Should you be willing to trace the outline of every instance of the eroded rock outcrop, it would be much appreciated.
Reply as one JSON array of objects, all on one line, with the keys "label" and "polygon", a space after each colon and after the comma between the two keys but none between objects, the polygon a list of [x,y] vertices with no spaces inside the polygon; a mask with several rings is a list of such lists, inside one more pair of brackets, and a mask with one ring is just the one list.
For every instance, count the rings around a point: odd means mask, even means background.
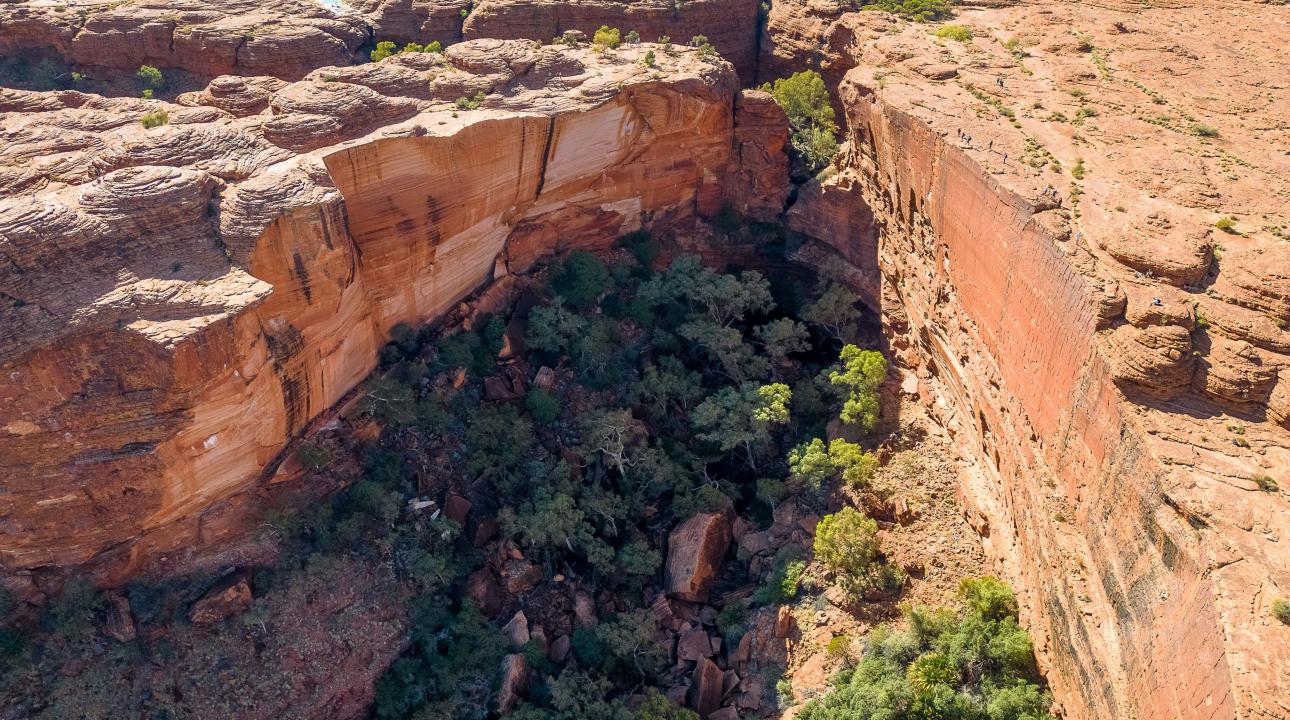
[{"label": "eroded rock outcrop", "polygon": [[[638,62],[646,47],[625,48],[613,57],[521,41],[487,40],[454,45],[426,67],[403,57],[346,71],[345,80],[307,80],[271,90],[264,111],[239,102],[236,114],[219,108],[236,84],[221,80],[177,106],[156,102],[4,91],[0,104],[25,110],[4,115],[3,133],[49,149],[33,167],[23,146],[8,145],[0,156],[10,174],[35,173],[0,204],[0,243],[6,262],[0,272],[0,471],[6,491],[0,499],[0,554],[9,569],[80,563],[111,547],[117,570],[171,547],[200,545],[223,532],[204,511],[252,485],[285,445],[369,373],[390,326],[433,320],[508,266],[514,271],[575,241],[592,247],[649,223],[659,228],[719,208],[732,145],[735,81],[730,65],[678,49],[650,69]],[[424,92],[377,94],[395,66]],[[457,110],[462,86],[489,94],[480,110]],[[170,112],[170,124],[145,131],[138,118],[151,109]],[[576,236],[532,231],[577,226]]]},{"label": "eroded rock outcrop", "polygon": [[22,57],[52,54],[77,67],[134,71],[142,65],[181,70],[207,79],[220,75],[267,76],[296,81],[317,68],[350,64],[363,49],[378,41],[451,44],[470,39],[527,39],[549,42],[569,31],[580,31],[588,38],[602,25],[620,28],[623,35],[635,30],[645,42],[667,36],[676,44],[688,44],[694,36],[705,35],[748,83],[754,79],[758,48],[758,0],[671,0],[568,2],[551,0],[297,0],[194,2],[190,0],[143,0],[125,3],[96,0],[77,4],[71,13],[67,6],[31,0],[0,5],[0,57]]}]

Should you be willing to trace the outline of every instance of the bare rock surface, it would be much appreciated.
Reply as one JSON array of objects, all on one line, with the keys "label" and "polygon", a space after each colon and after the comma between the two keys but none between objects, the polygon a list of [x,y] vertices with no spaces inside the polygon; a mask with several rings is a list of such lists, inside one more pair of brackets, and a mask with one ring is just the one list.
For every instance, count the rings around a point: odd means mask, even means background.
[{"label": "bare rock surface", "polygon": [[692,602],[702,602],[706,600],[719,571],[725,554],[731,540],[730,527],[730,517],[725,513],[701,513],[675,527],[669,535],[664,584],[668,596]]}]

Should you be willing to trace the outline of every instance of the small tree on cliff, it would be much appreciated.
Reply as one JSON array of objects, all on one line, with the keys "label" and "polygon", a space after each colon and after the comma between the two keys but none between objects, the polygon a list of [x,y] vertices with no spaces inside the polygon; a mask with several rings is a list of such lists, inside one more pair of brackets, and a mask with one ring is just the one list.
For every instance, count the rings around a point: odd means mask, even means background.
[{"label": "small tree on cliff", "polygon": [[790,138],[795,161],[795,176],[808,176],[817,173],[825,167],[837,152],[838,146],[836,135],[837,127],[834,113],[823,78],[816,71],[806,70],[778,80],[772,85],[768,83],[761,88],[770,93],[786,113],[790,127]]},{"label": "small tree on cliff", "polygon": [[832,385],[845,388],[847,393],[840,416],[844,422],[857,425],[868,433],[876,428],[879,415],[879,402],[878,389],[885,378],[887,370],[887,361],[880,352],[863,350],[854,345],[845,345],[840,356],[840,367],[829,373],[829,380]]}]

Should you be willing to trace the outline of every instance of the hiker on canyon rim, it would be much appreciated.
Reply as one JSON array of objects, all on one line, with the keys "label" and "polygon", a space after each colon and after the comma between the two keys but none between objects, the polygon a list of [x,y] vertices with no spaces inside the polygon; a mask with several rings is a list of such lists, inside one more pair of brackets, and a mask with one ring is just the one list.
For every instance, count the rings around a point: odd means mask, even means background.
[{"label": "hiker on canyon rim", "polygon": [[1160,297],[1155,297],[1152,301],[1151,305],[1157,307],[1163,307],[1163,303]]},{"label": "hiker on canyon rim", "polygon": [[1004,80],[1002,76],[998,76],[1000,77],[997,77],[997,85],[1002,89],[1005,85]]}]

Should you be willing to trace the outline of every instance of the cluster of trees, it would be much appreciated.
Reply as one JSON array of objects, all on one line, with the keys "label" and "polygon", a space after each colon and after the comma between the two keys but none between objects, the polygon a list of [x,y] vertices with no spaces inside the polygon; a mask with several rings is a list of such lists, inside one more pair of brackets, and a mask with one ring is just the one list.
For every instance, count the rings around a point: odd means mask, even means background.
[{"label": "cluster of trees", "polygon": [[932,717],[938,720],[1050,720],[1051,697],[1042,687],[1029,634],[1017,624],[1017,601],[1007,585],[991,577],[964,579],[959,592],[963,605],[961,610],[916,608],[907,609],[905,629],[880,628],[870,632],[862,661],[834,677],[834,691],[807,705],[799,716],[804,720],[913,720]]},{"label": "cluster of trees", "polygon": [[405,53],[416,53],[420,52],[437,53],[442,52],[442,44],[438,41],[433,41],[427,44],[409,42],[400,48],[394,41],[379,41],[370,53],[370,57],[373,62],[378,62],[388,57]]},{"label": "cluster of trees", "polygon": [[790,127],[790,141],[794,163],[794,178],[803,179],[815,175],[829,164],[838,151],[837,126],[835,115],[823,77],[813,70],[806,70],[764,85],[761,89],[770,93],[786,113]]},{"label": "cluster of trees", "polygon": [[[395,560],[420,591],[413,649],[380,682],[377,711],[381,718],[448,717],[446,708],[479,707],[486,682],[472,674],[494,672],[500,657],[494,631],[475,621],[476,610],[447,599],[481,559],[457,537],[451,521],[407,523],[397,511],[417,490],[410,479],[423,465],[439,476],[458,476],[481,516],[496,515],[503,535],[546,570],[613,591],[633,608],[574,635],[571,663],[554,668],[535,649],[529,656],[540,680],[516,712],[521,718],[633,717],[614,700],[629,684],[648,683],[667,658],[653,642],[653,620],[643,608],[661,573],[660,540],[675,523],[696,512],[780,501],[792,492],[815,504],[833,479],[862,483],[877,463],[855,443],[818,440],[828,420],[845,415],[862,431],[874,427],[862,412],[845,413],[854,404],[877,412],[877,372],[885,373],[885,360],[853,345],[857,299],[841,286],[829,285],[803,303],[800,288],[777,287],[756,271],[720,273],[685,254],[656,270],[657,246],[644,234],[624,238],[623,246],[636,261],[609,265],[591,253],[575,251],[550,268],[545,298],[518,318],[481,318],[470,331],[444,337],[400,326],[384,353],[385,371],[369,385],[361,410],[385,425],[382,443],[366,452],[364,479],[300,522],[313,547],[334,551],[357,546]],[[483,388],[508,333],[529,374],[545,364],[564,379],[547,388],[529,387],[514,401],[485,401]],[[795,595],[805,562],[785,557],[770,583],[779,589],[764,601]],[[790,469],[798,447],[825,447],[826,467]],[[442,658],[468,645],[478,647],[458,667]],[[634,717],[669,717],[651,700]],[[455,390],[444,379],[465,371],[469,382]]]}]

